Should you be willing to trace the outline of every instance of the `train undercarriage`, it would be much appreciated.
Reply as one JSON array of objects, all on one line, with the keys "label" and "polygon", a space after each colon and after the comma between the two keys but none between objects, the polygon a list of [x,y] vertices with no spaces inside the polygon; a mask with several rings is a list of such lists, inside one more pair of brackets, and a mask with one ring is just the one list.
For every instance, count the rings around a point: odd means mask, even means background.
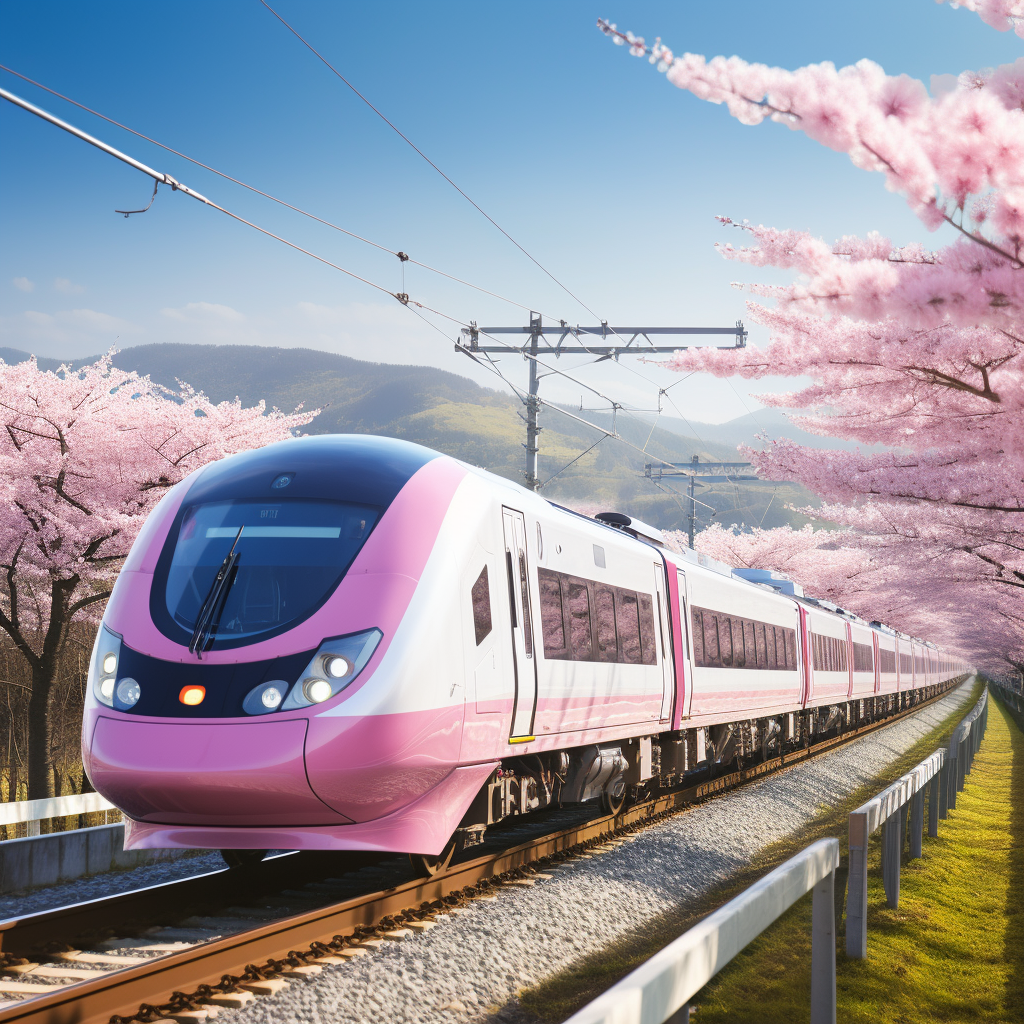
[{"label": "train undercarriage", "polygon": [[487,829],[501,822],[547,808],[596,801],[608,813],[619,813],[622,809],[682,785],[691,785],[758,764],[903,713],[957,686],[966,676],[910,691],[851,700],[807,710],[698,728],[683,729],[650,736],[505,759],[478,794],[444,852],[437,858],[420,858],[423,868],[431,872],[445,868],[458,850],[483,843]]}]

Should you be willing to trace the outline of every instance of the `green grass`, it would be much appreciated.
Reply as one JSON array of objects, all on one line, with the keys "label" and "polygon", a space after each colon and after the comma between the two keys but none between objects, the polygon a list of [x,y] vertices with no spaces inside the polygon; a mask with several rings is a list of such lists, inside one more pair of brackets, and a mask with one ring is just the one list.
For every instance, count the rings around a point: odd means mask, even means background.
[{"label": "green grass", "polygon": [[[600,951],[519,995],[521,1009],[541,1022],[561,1022],[710,913],[818,838],[840,836],[844,865],[836,876],[837,905],[845,899],[847,814],[934,751],[980,695],[983,683],[976,683],[971,700],[960,707],[873,780],[833,806],[825,807],[809,822],[786,839],[768,846],[744,869],[691,906],[661,915]],[[810,897],[793,908],[772,930],[745,950],[701,995],[699,1020],[711,1019],[716,997],[727,979],[747,969],[744,981],[749,984],[739,1002],[748,1004],[748,1010],[738,1011],[736,1002],[717,1020],[770,1022],[806,1019],[809,1005],[809,930],[805,936],[799,924],[791,924],[802,913],[810,914]],[[796,937],[793,944],[778,943],[771,957],[757,957],[757,950],[772,934],[789,925]],[[990,714],[990,735],[995,715]],[[779,996],[778,1014],[773,1000]]]},{"label": "green grass", "polygon": [[[920,1024],[927,1022],[1006,1022],[1024,1020],[1024,911],[1021,907],[1024,828],[1024,736],[1001,707],[993,701],[987,733],[957,806],[939,826],[938,839],[924,838],[924,858],[909,862],[904,854],[898,910],[886,906],[880,871],[880,831],[873,836],[869,871],[868,955],[865,960],[846,959],[840,930],[837,976],[838,1019],[845,1022]],[[810,901],[808,896],[718,975],[694,1000],[700,1024],[770,1024],[807,1018],[809,1000]]]}]

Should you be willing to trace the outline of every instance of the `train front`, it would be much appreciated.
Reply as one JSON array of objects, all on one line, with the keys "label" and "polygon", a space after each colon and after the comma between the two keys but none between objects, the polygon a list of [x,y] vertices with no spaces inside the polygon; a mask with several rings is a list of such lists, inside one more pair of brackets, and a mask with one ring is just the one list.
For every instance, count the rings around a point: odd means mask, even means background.
[{"label": "train front", "polygon": [[90,779],[126,816],[126,848],[199,847],[222,849],[389,849],[436,854],[457,824],[452,810],[477,783],[457,770],[463,710],[433,678],[445,674],[451,638],[431,618],[433,603],[416,595],[424,587],[437,589],[445,560],[434,557],[453,496],[466,472],[456,462],[414,444],[360,435],[332,435],[291,440],[210,464],[174,488],[150,516],[115,585],[93,651],[83,729],[83,757]]}]

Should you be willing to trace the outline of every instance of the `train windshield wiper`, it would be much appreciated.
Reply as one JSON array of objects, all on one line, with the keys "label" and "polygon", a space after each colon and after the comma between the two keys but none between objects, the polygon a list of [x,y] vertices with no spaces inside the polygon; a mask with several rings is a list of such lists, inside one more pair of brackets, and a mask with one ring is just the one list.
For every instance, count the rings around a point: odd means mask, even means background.
[{"label": "train windshield wiper", "polygon": [[195,653],[200,660],[202,651],[210,635],[215,629],[219,611],[234,578],[234,574],[240,555],[235,549],[244,529],[244,524],[239,529],[229,552],[223,561],[212,583],[198,615],[189,646],[190,653]]}]

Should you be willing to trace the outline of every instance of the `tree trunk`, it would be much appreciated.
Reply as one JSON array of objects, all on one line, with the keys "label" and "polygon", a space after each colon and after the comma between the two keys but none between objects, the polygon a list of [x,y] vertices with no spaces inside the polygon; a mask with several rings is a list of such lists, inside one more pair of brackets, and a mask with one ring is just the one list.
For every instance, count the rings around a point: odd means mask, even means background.
[{"label": "tree trunk", "polygon": [[43,658],[32,670],[32,690],[29,702],[28,721],[28,800],[41,799],[53,796],[53,777],[50,767],[51,725],[49,714],[50,701],[57,667],[55,658]]}]

